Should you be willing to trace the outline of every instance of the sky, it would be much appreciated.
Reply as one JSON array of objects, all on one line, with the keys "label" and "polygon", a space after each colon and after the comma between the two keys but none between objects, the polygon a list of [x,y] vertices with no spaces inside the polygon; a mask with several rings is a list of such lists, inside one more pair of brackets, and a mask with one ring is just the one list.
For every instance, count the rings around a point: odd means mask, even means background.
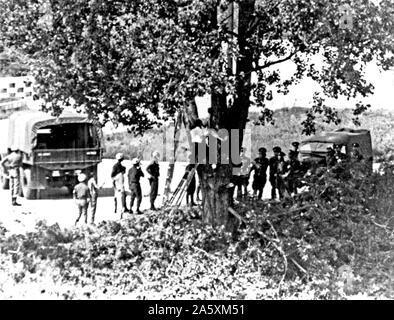
[{"label": "sky", "polygon": [[[371,110],[385,109],[394,112],[394,70],[390,71],[380,71],[378,67],[375,63],[370,63],[365,70],[365,78],[375,86],[374,94],[364,98],[352,99],[348,101],[344,96],[337,99],[326,99],[326,105],[340,109],[343,108],[353,108],[359,100],[366,104],[371,104]],[[306,78],[297,85],[290,87],[290,91],[288,95],[274,94],[274,99],[266,105],[272,110],[283,108],[300,107],[311,107],[314,92],[319,90],[319,85],[311,79]],[[207,115],[207,109],[210,105],[210,98],[207,94],[206,96],[196,98],[199,111],[199,116],[204,119]],[[289,62],[282,65],[280,69],[281,76],[291,75],[295,68],[293,63]],[[249,111],[258,111],[258,109],[252,107]]]}]

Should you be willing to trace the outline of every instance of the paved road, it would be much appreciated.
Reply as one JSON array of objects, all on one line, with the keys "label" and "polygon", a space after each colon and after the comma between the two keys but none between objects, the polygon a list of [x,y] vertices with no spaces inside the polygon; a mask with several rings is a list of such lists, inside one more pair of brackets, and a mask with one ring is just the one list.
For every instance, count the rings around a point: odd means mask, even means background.
[{"label": "paved road", "polygon": [[[0,203],[2,207],[0,210],[0,221],[4,226],[16,231],[28,229],[34,229],[35,223],[40,220],[45,220],[50,224],[57,223],[62,227],[72,227],[76,218],[76,208],[74,202],[67,193],[66,189],[59,189],[47,194],[43,194],[43,199],[37,200],[27,200],[23,198],[18,199],[22,206],[18,207],[11,206],[10,195],[9,190],[0,190]],[[114,210],[113,196],[99,196],[96,215],[96,223],[105,220],[115,220],[120,218],[120,214],[115,215]],[[98,174],[98,178],[99,184],[104,183],[104,189],[102,193],[110,195],[112,183],[110,176],[111,171],[114,160],[105,160],[99,165]],[[161,205],[168,163],[161,163],[161,174],[159,182],[159,196],[156,201],[157,206]],[[140,208],[144,210],[150,207],[149,196],[149,184],[147,178],[142,178],[142,190],[144,197]],[[173,184],[174,190],[184,171],[186,163],[177,163],[175,169],[175,174]],[[124,164],[128,170],[131,165],[130,161],[125,161]],[[148,162],[143,161],[142,166],[144,172]],[[129,196],[126,200],[129,201]]]}]

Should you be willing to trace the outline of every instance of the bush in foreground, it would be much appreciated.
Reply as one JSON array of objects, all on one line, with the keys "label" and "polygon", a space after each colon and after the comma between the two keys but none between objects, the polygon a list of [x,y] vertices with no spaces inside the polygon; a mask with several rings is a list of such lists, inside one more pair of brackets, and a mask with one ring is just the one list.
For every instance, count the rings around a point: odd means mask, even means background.
[{"label": "bush in foreground", "polygon": [[170,299],[174,298],[191,299],[276,299],[280,298],[337,299],[356,297],[393,298],[392,271],[394,256],[393,244],[394,224],[391,214],[394,203],[394,177],[391,169],[386,167],[381,174],[364,174],[354,168],[336,168],[328,172],[322,171],[308,177],[304,182],[306,191],[294,198],[286,199],[280,203],[259,203],[239,204],[236,208],[239,216],[231,221],[232,233],[228,232],[229,228],[208,227],[200,221],[198,212],[193,210],[165,210],[128,218],[119,222],[104,222],[97,226],[70,230],[61,230],[58,225],[49,226],[39,222],[35,231],[24,235],[10,235],[2,228],[0,234],[0,296],[4,298],[50,298],[73,299],[89,298]]}]

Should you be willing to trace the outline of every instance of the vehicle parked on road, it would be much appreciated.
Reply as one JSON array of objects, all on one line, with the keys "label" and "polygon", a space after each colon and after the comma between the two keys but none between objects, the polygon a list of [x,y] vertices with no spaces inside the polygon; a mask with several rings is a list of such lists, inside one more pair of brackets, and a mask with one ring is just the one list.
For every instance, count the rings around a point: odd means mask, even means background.
[{"label": "vehicle parked on road", "polygon": [[327,148],[329,147],[333,148],[335,144],[342,146],[342,153],[349,157],[353,143],[359,143],[359,149],[371,170],[372,170],[373,156],[371,137],[370,131],[365,129],[356,129],[342,128],[335,131],[327,132],[313,136],[302,141],[300,145],[300,160],[308,166],[316,165],[318,166],[325,165],[327,152]]},{"label": "vehicle parked on road", "polygon": [[[99,124],[85,115],[65,112],[58,117],[54,117],[47,113],[29,110],[12,114],[8,119],[0,120],[0,157],[4,157],[9,151],[10,146],[16,145],[23,154],[23,165],[21,175],[21,182],[23,194],[27,199],[38,199],[42,190],[66,186],[70,191],[77,182],[77,175],[82,172],[89,174],[93,172],[97,175],[97,165],[101,162],[103,154],[103,137],[101,128]],[[0,172],[1,180],[3,189],[8,187],[7,172]]]}]

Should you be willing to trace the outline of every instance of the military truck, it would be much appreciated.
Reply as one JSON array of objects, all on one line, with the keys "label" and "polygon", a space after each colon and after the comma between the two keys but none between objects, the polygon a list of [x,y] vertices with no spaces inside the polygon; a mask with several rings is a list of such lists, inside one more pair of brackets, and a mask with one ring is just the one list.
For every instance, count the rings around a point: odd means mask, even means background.
[{"label": "military truck", "polygon": [[326,132],[318,135],[316,135],[302,141],[299,148],[300,154],[300,160],[307,166],[318,165],[316,166],[325,165],[327,152],[327,147],[332,147],[336,144],[342,146],[342,152],[348,156],[350,155],[353,143],[358,143],[360,151],[372,171],[373,155],[371,137],[370,131],[365,129],[355,129],[343,128],[335,131]]},{"label": "military truck", "polygon": [[[93,173],[97,174],[97,166],[101,162],[103,153],[103,137],[101,129],[98,123],[84,115],[65,112],[60,117],[54,117],[44,112],[28,110],[14,113],[7,119],[0,121],[0,157],[4,157],[13,145],[17,146],[23,155],[23,166],[21,170],[21,184],[24,198],[31,199],[39,198],[41,191],[53,188],[67,187],[70,192],[77,181],[78,174],[82,172],[88,174]],[[8,188],[7,172],[0,172],[2,188]]]}]

